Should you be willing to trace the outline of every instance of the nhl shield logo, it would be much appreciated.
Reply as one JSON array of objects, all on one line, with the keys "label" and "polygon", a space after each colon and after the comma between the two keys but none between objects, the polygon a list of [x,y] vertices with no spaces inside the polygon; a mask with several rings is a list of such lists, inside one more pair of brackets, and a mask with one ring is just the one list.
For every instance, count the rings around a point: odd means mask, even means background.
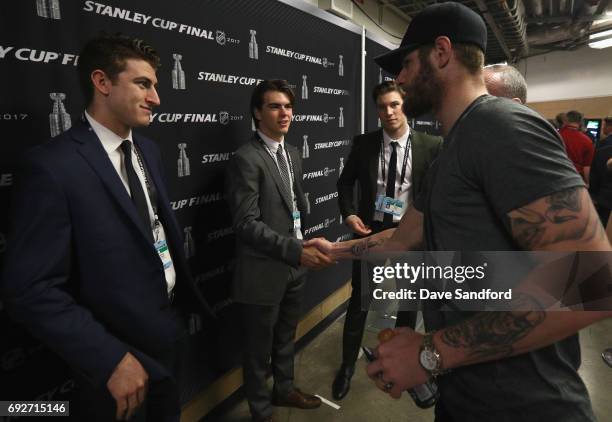
[{"label": "nhl shield logo", "polygon": [[324,113],[323,118],[324,123],[328,123],[329,119],[329,117],[328,113]]},{"label": "nhl shield logo", "polygon": [[225,111],[221,111],[220,113],[219,111],[219,120],[221,124],[226,125],[229,123],[229,113]]},{"label": "nhl shield logo", "polygon": [[327,68],[328,64],[328,59],[325,57],[323,57],[322,60],[322,64],[324,68]]},{"label": "nhl shield logo", "polygon": [[218,30],[216,32],[216,42],[220,45],[225,45],[226,41],[226,36],[224,31]]},{"label": "nhl shield logo", "polygon": [[324,176],[326,177],[328,176],[330,171],[328,167],[325,167],[324,172]]}]

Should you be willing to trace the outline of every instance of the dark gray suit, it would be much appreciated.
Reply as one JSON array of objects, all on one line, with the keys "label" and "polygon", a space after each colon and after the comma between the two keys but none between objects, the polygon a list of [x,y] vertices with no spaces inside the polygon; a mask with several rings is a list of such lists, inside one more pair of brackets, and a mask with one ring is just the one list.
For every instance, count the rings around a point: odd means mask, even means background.
[{"label": "dark gray suit", "polygon": [[[365,225],[370,225],[374,234],[389,228],[380,224],[372,224],[375,212],[375,200],[377,189],[378,169],[380,158],[381,142],[384,136],[381,129],[355,137],[344,169],[337,183],[339,208],[344,219],[351,215],[358,215]],[[343,362],[350,366],[354,365],[358,355],[367,315],[367,311],[362,311],[361,272],[361,261],[355,260],[353,264],[352,281],[352,291],[347,312],[343,333]],[[431,163],[437,155],[442,145],[442,138],[430,135],[410,129],[411,139],[412,160],[410,177],[412,186],[411,193],[412,202],[422,188],[425,174]],[[397,326],[407,326],[414,327],[416,320],[416,312],[402,312],[398,314]],[[354,187],[356,183],[359,187],[359,199],[357,210],[354,204]]]},{"label": "dark gray suit", "polygon": [[[282,180],[276,163],[260,139],[255,136],[235,152],[229,163],[226,178],[226,193],[233,219],[233,225],[236,236],[236,265],[233,278],[232,295],[234,302],[242,303],[245,330],[244,359],[243,364],[246,395],[253,418],[263,418],[272,414],[271,397],[266,385],[265,377],[268,366],[268,358],[272,356],[272,369],[274,377],[274,395],[281,397],[287,395],[293,388],[293,363],[295,330],[300,313],[301,298],[305,271],[299,267],[302,250],[302,241],[296,238],[293,228],[291,200],[283,193]],[[300,183],[302,172],[301,158],[296,148],[283,142],[293,167],[293,188],[298,210],[305,214],[305,197]]]}]

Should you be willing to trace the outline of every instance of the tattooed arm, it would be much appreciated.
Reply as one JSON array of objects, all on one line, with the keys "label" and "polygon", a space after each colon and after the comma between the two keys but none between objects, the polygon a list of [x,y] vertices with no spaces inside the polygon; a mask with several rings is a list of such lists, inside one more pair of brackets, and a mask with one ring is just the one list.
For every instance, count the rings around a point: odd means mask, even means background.
[{"label": "tattooed arm", "polygon": [[315,246],[334,259],[356,259],[367,258],[369,253],[375,253],[397,251],[418,250],[422,247],[423,239],[423,214],[411,206],[403,216],[397,228],[386,230],[364,238],[341,242],[333,243],[321,238],[312,239],[304,243],[304,246]]},{"label": "tattooed arm", "polygon": [[[500,312],[481,312],[458,324],[441,330],[435,333],[433,341],[442,358],[443,369],[453,368],[490,360],[502,359],[540,348],[558,341],[599,320],[612,316],[612,311],[570,312],[546,312],[532,295],[518,289],[514,289],[514,308],[523,310]],[[522,249],[529,250],[562,251],[610,251],[611,247],[586,190],[582,188],[574,188],[551,195],[508,213],[510,220],[513,238]],[[388,391],[391,396],[399,397],[404,390],[424,382],[428,376],[418,362],[419,348],[422,342],[422,335],[409,329],[396,329],[398,335],[378,347],[379,359],[368,367],[368,373],[382,390],[384,385],[377,376],[382,371],[385,383],[392,382],[395,386]]]},{"label": "tattooed arm", "polygon": [[[447,328],[436,335],[440,348],[445,350],[448,355],[448,364],[454,366],[519,354],[531,350],[553,343],[575,333],[580,329],[598,320],[611,316],[612,312],[545,312],[539,305],[536,299],[525,292],[514,290],[518,293],[513,300],[516,309],[534,309],[530,311],[498,312],[483,312],[455,326]],[[508,213],[513,237],[519,246],[525,250],[554,251],[611,251],[610,245],[586,189],[579,187],[565,190],[540,199]]]}]

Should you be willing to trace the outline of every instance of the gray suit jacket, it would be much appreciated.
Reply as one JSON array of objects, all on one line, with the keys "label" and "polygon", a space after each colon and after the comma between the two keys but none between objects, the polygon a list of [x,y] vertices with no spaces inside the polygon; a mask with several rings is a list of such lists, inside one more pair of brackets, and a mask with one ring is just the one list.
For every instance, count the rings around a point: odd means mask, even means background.
[{"label": "gray suit jacket", "polygon": [[[230,206],[236,238],[236,262],[233,279],[232,297],[234,301],[241,303],[269,305],[280,303],[291,274],[297,272],[302,251],[302,241],[296,238],[293,231],[292,206],[289,199],[282,192],[282,180],[275,162],[266,149],[261,140],[255,136],[234,153],[229,163],[226,176],[226,198]],[[304,227],[305,199],[301,184],[302,166],[300,154],[295,147],[285,142],[285,147],[290,156],[293,167],[294,179],[294,191]]]}]

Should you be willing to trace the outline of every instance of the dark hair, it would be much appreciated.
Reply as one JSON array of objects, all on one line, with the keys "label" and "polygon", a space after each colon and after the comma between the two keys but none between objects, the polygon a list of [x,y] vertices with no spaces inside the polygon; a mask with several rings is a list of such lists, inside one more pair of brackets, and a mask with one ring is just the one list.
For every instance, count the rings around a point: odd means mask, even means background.
[{"label": "dark hair", "polygon": [[259,127],[259,122],[255,116],[254,109],[261,110],[263,103],[265,93],[269,91],[277,91],[286,94],[289,98],[292,105],[295,100],[295,96],[291,88],[286,80],[276,79],[272,80],[264,80],[259,83],[254,90],[251,97],[250,106],[251,113],[254,123],[257,128]]},{"label": "dark hair", "polygon": [[583,119],[583,115],[580,112],[573,110],[566,112],[567,119],[569,123],[575,123],[582,124]]},{"label": "dark hair", "polygon": [[143,60],[150,64],[156,71],[160,64],[160,58],[156,51],[142,40],[119,34],[102,34],[86,43],[79,56],[77,68],[79,80],[86,104],[89,105],[93,98],[93,85],[91,79],[91,73],[97,69],[101,70],[114,82],[118,74],[126,69],[126,59],[138,59]]},{"label": "dark hair", "polygon": [[403,99],[406,94],[403,88],[394,81],[385,81],[380,83],[375,86],[372,92],[372,98],[375,103],[377,103],[377,99],[382,95],[386,94],[390,92],[397,92]]},{"label": "dark hair", "polygon": [[555,117],[555,121],[557,125],[557,128],[562,128],[567,122],[567,117],[566,113],[558,113]]}]

